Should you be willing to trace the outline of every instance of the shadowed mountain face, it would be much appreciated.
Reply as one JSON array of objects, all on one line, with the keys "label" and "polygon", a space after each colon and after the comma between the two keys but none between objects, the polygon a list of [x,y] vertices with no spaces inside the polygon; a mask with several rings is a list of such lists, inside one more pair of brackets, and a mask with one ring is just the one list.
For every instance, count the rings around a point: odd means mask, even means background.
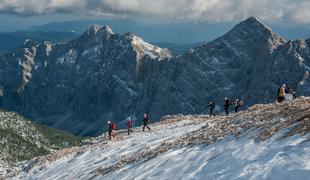
[{"label": "shadowed mountain face", "polygon": [[64,44],[55,44],[48,42],[38,44],[30,40],[26,41],[22,49],[15,53],[3,55],[0,59],[0,89],[1,103],[4,108],[17,111],[37,121],[81,135],[94,135],[105,130],[105,122],[112,119],[117,121],[121,127],[125,124],[122,120],[129,116],[136,116],[139,124],[144,112],[149,112],[152,119],[156,120],[167,114],[192,114],[207,112],[206,106],[209,100],[216,100],[218,107],[221,107],[225,96],[244,99],[247,105],[272,101],[276,98],[277,87],[284,82],[296,89],[298,94],[310,95],[309,73],[310,55],[309,40],[286,41],[256,19],[252,17],[237,25],[225,35],[211,42],[189,50],[185,55],[173,57],[169,51],[147,43],[140,38],[128,32],[122,35],[116,34],[107,26],[92,26],[86,32],[76,39]]}]

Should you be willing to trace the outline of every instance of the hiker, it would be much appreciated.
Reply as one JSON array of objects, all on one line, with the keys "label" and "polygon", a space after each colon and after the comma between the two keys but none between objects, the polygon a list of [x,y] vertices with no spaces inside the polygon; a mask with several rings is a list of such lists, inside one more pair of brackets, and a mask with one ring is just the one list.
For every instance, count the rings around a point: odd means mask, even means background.
[{"label": "hiker", "polygon": [[211,101],[208,106],[209,108],[209,112],[210,118],[213,114],[214,118],[216,116],[214,112],[213,112],[215,108],[215,104],[214,101]]},{"label": "hiker", "polygon": [[224,108],[227,116],[228,114],[229,116],[229,109],[232,104],[231,103],[230,99],[226,97],[225,98]]},{"label": "hiker", "polygon": [[286,85],[284,83],[278,90],[278,94],[277,101],[280,103],[284,101],[285,100],[285,96],[286,92],[285,94]]},{"label": "hiker", "polygon": [[146,127],[150,130],[151,130],[148,126],[149,117],[148,116],[145,112],[144,115],[143,121],[144,123],[143,127],[143,131],[145,131],[145,127]]},{"label": "hiker", "polygon": [[286,92],[285,96],[285,100],[290,101],[292,101],[294,99],[293,96],[293,89],[290,87],[286,88],[286,89],[285,93]]},{"label": "hiker", "polygon": [[298,98],[297,97],[297,95],[295,91],[292,92],[293,98],[294,99]]},{"label": "hiker", "polygon": [[109,131],[108,129],[109,140],[113,141],[113,140],[115,137],[116,123],[114,122],[111,123],[111,121],[108,121]]},{"label": "hiker", "polygon": [[108,123],[108,132],[109,140],[112,140],[112,132],[113,130],[112,125],[110,121],[106,122]]},{"label": "hiker", "polygon": [[132,121],[130,117],[129,116],[127,123],[128,135],[130,135],[130,132],[134,132],[132,130]]},{"label": "hiker", "polygon": [[243,105],[243,101],[240,99],[236,99],[235,104],[235,111],[236,113],[240,111],[238,110],[240,110],[242,105]]},{"label": "hiker", "polygon": [[288,94],[289,93],[289,89],[291,89],[286,85],[284,85],[285,89],[285,93]]}]

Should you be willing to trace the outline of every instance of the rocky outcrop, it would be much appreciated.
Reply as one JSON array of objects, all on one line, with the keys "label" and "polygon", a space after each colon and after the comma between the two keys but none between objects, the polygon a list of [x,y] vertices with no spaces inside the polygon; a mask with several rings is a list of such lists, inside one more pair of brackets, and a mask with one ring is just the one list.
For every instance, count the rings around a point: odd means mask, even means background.
[{"label": "rocky outcrop", "polygon": [[17,111],[38,122],[82,135],[96,135],[106,130],[105,121],[110,120],[118,121],[118,127],[125,126],[124,120],[131,115],[136,124],[140,123],[143,112],[149,112],[152,120],[157,120],[161,117],[168,114],[195,114],[207,112],[207,103],[211,100],[217,101],[217,111],[221,110],[224,97],[242,98],[247,106],[257,103],[267,103],[275,99],[278,86],[285,83],[297,90],[298,95],[309,95],[310,91],[309,77],[310,55],[309,39],[305,40],[286,41],[257,19],[252,17],[237,25],[225,35],[213,41],[189,50],[185,55],[173,57],[170,51],[147,43],[132,33],[116,34],[107,26],[101,27],[96,25],[91,27],[82,35],[78,38],[63,44],[26,42],[19,52],[0,57],[0,102],[3,108]]}]

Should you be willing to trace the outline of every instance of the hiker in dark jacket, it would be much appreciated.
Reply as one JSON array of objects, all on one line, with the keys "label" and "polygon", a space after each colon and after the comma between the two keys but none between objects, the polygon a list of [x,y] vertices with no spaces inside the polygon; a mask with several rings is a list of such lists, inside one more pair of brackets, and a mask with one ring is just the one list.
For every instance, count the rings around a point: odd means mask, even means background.
[{"label": "hiker in dark jacket", "polygon": [[236,113],[240,111],[238,110],[240,110],[243,103],[244,102],[240,99],[236,99],[235,104],[235,111]]},{"label": "hiker in dark jacket", "polygon": [[115,131],[116,129],[116,123],[114,122],[108,121],[108,129],[109,127],[108,132],[109,140],[113,141],[114,140],[116,135]]},{"label": "hiker in dark jacket", "polygon": [[212,101],[211,101],[208,106],[209,108],[209,114],[211,118],[212,114],[214,116],[216,116],[214,112],[213,112],[215,108],[215,103]]},{"label": "hiker in dark jacket", "polygon": [[229,116],[229,111],[231,104],[232,106],[230,99],[226,97],[225,99],[224,108],[227,116],[228,114]]},{"label": "hiker in dark jacket", "polygon": [[145,112],[143,120],[144,124],[143,127],[143,131],[145,131],[145,127],[149,129],[150,130],[151,130],[148,126],[148,124],[149,118],[147,114]]},{"label": "hiker in dark jacket", "polygon": [[132,121],[130,117],[129,116],[127,123],[128,135],[130,135],[130,132],[134,132],[132,130]]},{"label": "hiker in dark jacket", "polygon": [[108,132],[109,140],[112,140],[112,130],[113,132],[112,124],[109,120],[107,123],[108,123]]},{"label": "hiker in dark jacket", "polygon": [[294,99],[298,98],[297,97],[297,95],[295,91],[292,92],[293,98]]}]

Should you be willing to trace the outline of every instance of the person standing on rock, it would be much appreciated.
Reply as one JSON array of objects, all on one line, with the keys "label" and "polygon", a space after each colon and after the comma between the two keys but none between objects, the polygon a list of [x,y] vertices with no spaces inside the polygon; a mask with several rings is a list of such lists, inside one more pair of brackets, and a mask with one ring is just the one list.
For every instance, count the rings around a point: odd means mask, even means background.
[{"label": "person standing on rock", "polygon": [[113,141],[115,138],[116,123],[114,122],[108,121],[108,125],[109,129],[108,132],[109,140]]},{"label": "person standing on rock", "polygon": [[134,132],[132,130],[132,121],[130,117],[129,116],[127,123],[128,135],[130,135],[130,132]]},{"label": "person standing on rock", "polygon": [[143,131],[145,131],[145,127],[149,129],[150,130],[151,130],[148,126],[149,119],[148,114],[144,113],[143,123],[144,123],[143,127]]},{"label": "person standing on rock", "polygon": [[284,83],[278,90],[278,94],[277,101],[280,103],[284,101],[285,100],[285,96],[286,92],[285,94],[286,86]]},{"label": "person standing on rock", "polygon": [[213,112],[215,108],[215,104],[214,101],[211,101],[208,106],[209,108],[209,112],[210,118],[213,114],[214,118],[216,116],[214,112]]},{"label": "person standing on rock", "polygon": [[226,115],[229,115],[229,111],[230,107],[232,104],[229,98],[226,97],[225,100],[224,107]]}]

